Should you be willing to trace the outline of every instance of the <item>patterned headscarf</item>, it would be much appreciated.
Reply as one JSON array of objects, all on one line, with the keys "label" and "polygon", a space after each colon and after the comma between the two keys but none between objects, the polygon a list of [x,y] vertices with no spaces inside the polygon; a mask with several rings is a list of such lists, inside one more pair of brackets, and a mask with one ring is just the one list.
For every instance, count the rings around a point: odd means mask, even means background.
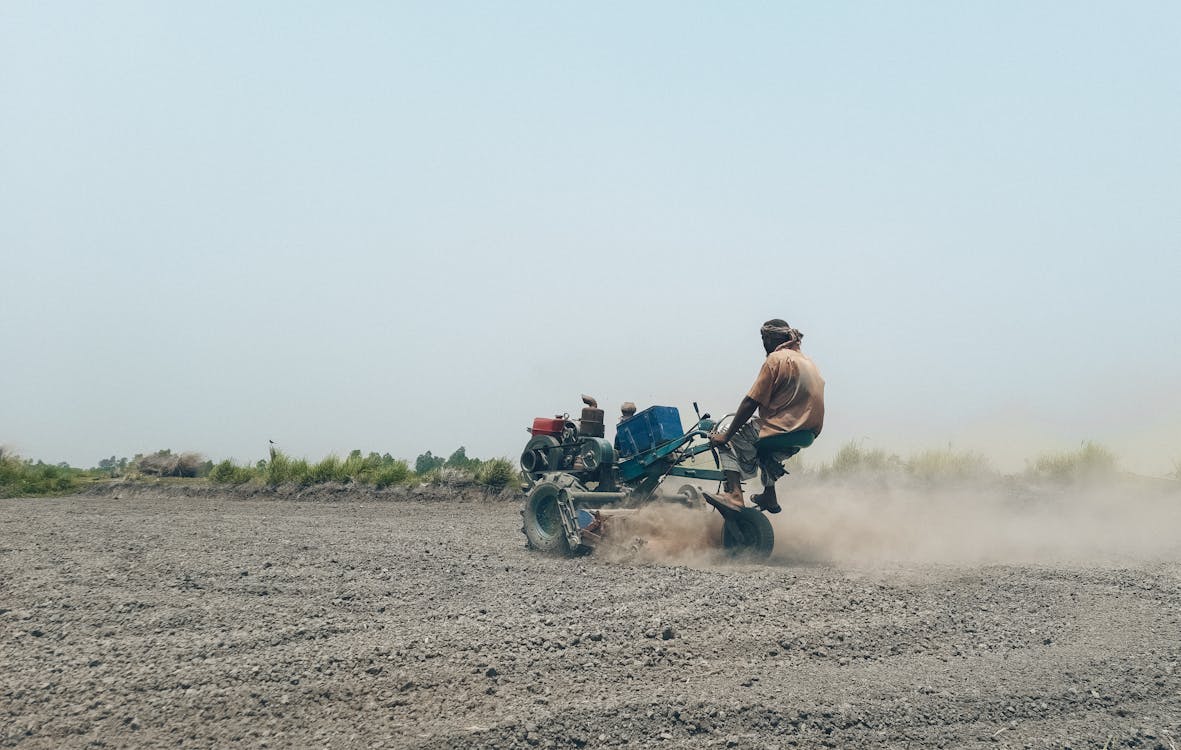
[{"label": "patterned headscarf", "polygon": [[784,321],[779,319],[775,319],[764,323],[760,330],[762,336],[777,339],[781,339],[783,343],[788,345],[797,349],[804,335],[798,330],[792,327]]}]

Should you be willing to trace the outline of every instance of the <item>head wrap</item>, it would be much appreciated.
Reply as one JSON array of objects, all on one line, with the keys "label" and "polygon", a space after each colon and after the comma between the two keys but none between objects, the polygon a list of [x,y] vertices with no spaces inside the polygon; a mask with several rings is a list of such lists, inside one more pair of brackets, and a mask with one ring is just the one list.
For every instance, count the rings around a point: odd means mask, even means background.
[{"label": "head wrap", "polygon": [[799,330],[792,327],[782,320],[776,319],[763,324],[760,330],[761,335],[765,337],[780,340],[785,344],[791,345],[797,348],[802,340],[803,335]]}]

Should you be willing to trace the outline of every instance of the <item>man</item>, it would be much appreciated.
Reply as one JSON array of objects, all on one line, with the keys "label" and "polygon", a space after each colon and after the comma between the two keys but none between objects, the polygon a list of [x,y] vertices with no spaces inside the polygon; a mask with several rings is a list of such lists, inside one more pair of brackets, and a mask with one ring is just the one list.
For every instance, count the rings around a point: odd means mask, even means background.
[{"label": "man", "polygon": [[[769,513],[778,513],[781,509],[776,496],[775,481],[786,473],[781,463],[804,447],[809,446],[822,430],[824,417],[824,381],[812,360],[800,351],[801,333],[779,318],[764,323],[760,331],[767,356],[755,381],[725,432],[711,434],[710,441],[718,449],[725,478],[725,492],[715,499],[736,510],[744,507],[741,480],[754,477],[757,468],[764,491],[750,499]],[[757,408],[759,417],[751,419]]]}]

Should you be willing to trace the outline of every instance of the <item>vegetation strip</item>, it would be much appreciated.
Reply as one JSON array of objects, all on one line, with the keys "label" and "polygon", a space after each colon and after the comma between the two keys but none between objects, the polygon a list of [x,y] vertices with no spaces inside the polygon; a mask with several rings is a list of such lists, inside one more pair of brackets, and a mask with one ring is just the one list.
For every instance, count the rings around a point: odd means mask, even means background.
[{"label": "vegetation strip", "polygon": [[[475,485],[495,491],[518,486],[521,476],[515,463],[505,458],[485,460],[468,457],[462,446],[445,459],[428,451],[418,456],[412,469],[407,461],[383,454],[353,450],[344,460],[332,454],[316,463],[272,449],[270,457],[248,465],[225,460],[215,463],[196,453],[179,453],[163,450],[129,459],[105,458],[91,470],[26,460],[0,446],[0,498],[68,494],[88,483],[116,478],[183,477],[202,479],[214,485],[296,486],[303,487],[329,483],[355,484],[379,489],[401,485]],[[921,451],[906,459],[879,449],[865,449],[856,441],[845,444],[828,464],[806,465],[798,454],[786,464],[793,473],[829,479],[858,475],[901,476],[931,482],[995,479],[1002,476],[981,453],[946,449]],[[1069,482],[1118,475],[1117,455],[1101,445],[1085,440],[1077,450],[1042,454],[1027,462],[1022,478],[1032,481]],[[1171,479],[1181,480],[1181,460],[1177,461]]]},{"label": "vegetation strip", "polygon": [[116,478],[132,480],[150,477],[190,477],[221,485],[251,484],[272,487],[283,485],[307,486],[330,483],[350,483],[380,489],[397,485],[453,485],[474,484],[497,492],[520,480],[518,470],[512,462],[502,458],[483,460],[468,457],[462,446],[446,459],[426,453],[419,457],[413,471],[405,460],[373,452],[363,456],[360,450],[353,450],[345,460],[332,454],[318,462],[291,457],[278,450],[252,466],[225,460],[214,464],[195,453],[174,454],[166,450],[128,460],[104,459],[97,467],[85,469],[24,459],[0,448],[0,497],[57,495],[70,493],[89,483]]}]

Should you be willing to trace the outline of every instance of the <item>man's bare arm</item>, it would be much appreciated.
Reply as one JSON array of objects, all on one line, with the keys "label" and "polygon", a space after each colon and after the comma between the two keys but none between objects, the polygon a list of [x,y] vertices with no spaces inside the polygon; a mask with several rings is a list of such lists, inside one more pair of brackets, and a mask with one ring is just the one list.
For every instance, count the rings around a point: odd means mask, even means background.
[{"label": "man's bare arm", "polygon": [[716,446],[724,445],[747,423],[754,414],[760,403],[746,395],[740,404],[725,434],[714,433],[710,437],[711,443]]}]

